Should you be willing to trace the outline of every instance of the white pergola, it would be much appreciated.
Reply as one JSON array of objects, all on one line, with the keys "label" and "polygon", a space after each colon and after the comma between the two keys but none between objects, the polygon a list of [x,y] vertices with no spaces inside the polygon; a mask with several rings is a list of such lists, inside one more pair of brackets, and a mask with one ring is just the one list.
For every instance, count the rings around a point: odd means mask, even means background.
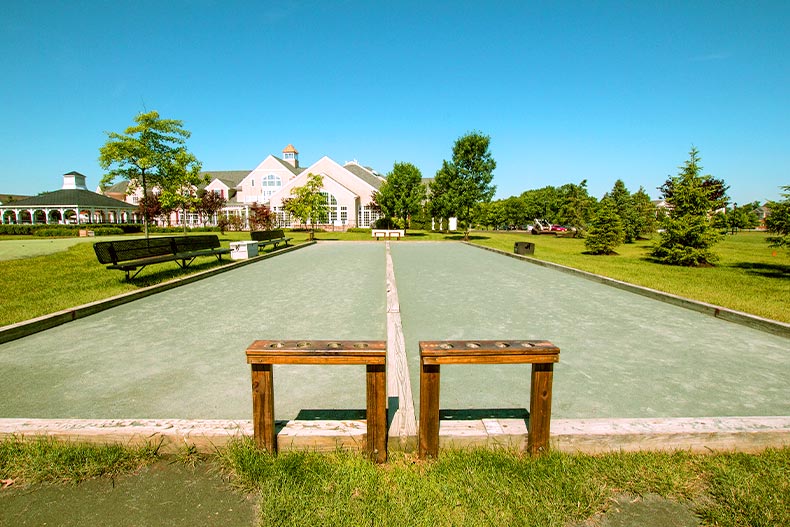
[{"label": "white pergola", "polygon": [[85,183],[85,176],[76,172],[71,172],[64,175],[64,184],[60,190],[45,193],[0,206],[0,218],[3,224],[68,224],[103,223],[134,223],[140,219],[137,206],[87,190]]}]

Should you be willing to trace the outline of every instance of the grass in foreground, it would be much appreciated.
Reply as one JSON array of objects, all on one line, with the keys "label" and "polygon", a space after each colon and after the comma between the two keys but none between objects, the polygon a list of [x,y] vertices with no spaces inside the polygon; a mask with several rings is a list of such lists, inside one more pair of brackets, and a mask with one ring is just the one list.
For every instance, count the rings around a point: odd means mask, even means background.
[{"label": "grass in foreground", "polygon": [[394,453],[386,465],[376,466],[356,455],[340,452],[334,454],[290,453],[274,456],[256,450],[250,440],[235,443],[221,453],[221,463],[243,489],[260,493],[260,525],[497,525],[562,526],[583,521],[606,509],[617,494],[643,495],[651,493],[690,504],[697,514],[711,525],[728,526],[790,525],[790,489],[787,476],[790,465],[790,449],[769,450],[757,455],[735,454],[695,455],[684,452],[666,453],[618,453],[595,456],[552,453],[539,459],[504,451],[476,450],[442,452],[437,461],[419,462],[409,455]]},{"label": "grass in foreground", "polygon": [[76,483],[92,478],[105,476],[112,477],[132,472],[159,459],[158,446],[150,445],[133,448],[116,445],[103,446],[73,443],[60,443],[50,438],[42,437],[27,441],[12,437],[0,440],[0,480],[17,485],[51,482],[68,483]]},{"label": "grass in foreground", "polygon": [[[329,454],[286,452],[275,457],[255,448],[251,439],[240,440],[206,458],[187,448],[172,462],[217,464],[236,486],[259,496],[259,525],[390,525],[394,526],[479,525],[564,526],[578,524],[609,508],[616,496],[656,494],[689,505],[707,526],[767,526],[790,525],[790,448],[767,450],[759,454],[732,453],[697,455],[686,452],[622,453],[595,455],[553,453],[537,458],[502,450],[445,450],[436,461],[420,462],[410,454],[392,453],[388,464],[374,465],[358,454],[345,452]],[[46,438],[23,442],[16,438],[0,439],[0,480],[14,480],[14,487],[44,482],[73,484],[96,477],[117,477],[162,459],[155,446],[136,448],[63,444]]]}]

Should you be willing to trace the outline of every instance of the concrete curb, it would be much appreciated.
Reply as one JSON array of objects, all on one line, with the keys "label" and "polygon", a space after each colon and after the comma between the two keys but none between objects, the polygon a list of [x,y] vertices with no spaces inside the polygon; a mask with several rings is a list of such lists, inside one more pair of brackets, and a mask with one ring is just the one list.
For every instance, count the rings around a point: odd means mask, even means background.
[{"label": "concrete curb", "polygon": [[558,264],[467,242],[462,242],[468,245],[485,250],[583,278],[660,301],[695,311],[724,320],[790,339],[790,324],[785,323],[698,301],[610,278]]},{"label": "concrete curb", "polygon": [[204,279],[225,272],[315,244],[315,241],[303,243],[284,248],[246,260],[240,260],[218,267],[159,284],[154,285],[138,290],[67,309],[18,323],[0,327],[0,344],[14,340],[46,330],[123,304]]},{"label": "concrete curb", "polygon": [[[661,418],[639,419],[561,419],[552,421],[551,448],[562,452],[594,454],[623,451],[669,451],[680,450],[704,453],[713,451],[734,452],[758,452],[768,448],[782,448],[790,445],[790,417],[769,416],[764,417]],[[176,452],[185,445],[195,446],[200,452],[212,453],[236,439],[253,436],[251,420],[112,419],[20,419],[0,419],[0,439],[11,437],[32,440],[41,437],[94,444],[122,444],[130,446],[158,443],[163,452]],[[366,443],[366,423],[360,420],[336,421],[294,421],[279,423],[278,442],[280,452],[290,450],[332,452],[338,449],[361,451]],[[525,451],[527,443],[527,427],[524,419],[485,419],[468,421],[441,421],[440,448],[502,448]],[[401,441],[391,441],[389,451],[411,451]]]}]

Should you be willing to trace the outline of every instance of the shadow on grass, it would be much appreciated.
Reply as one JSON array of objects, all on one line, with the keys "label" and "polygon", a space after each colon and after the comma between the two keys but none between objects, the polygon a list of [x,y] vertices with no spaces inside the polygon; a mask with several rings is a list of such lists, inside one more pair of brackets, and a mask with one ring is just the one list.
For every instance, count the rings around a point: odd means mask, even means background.
[{"label": "shadow on grass", "polygon": [[[464,240],[464,234],[458,234],[456,235],[445,235],[444,238],[451,240]],[[470,235],[468,238],[469,241],[476,240],[486,240],[490,239],[490,236]]]},{"label": "shadow on grass", "polygon": [[[158,284],[178,278],[183,278],[203,271],[227,265],[233,261],[224,258],[221,262],[214,259],[211,261],[195,262],[184,269],[180,267],[174,262],[170,262],[153,266],[149,266],[142,270],[141,273],[134,278],[130,278],[128,283],[141,288]],[[120,281],[126,282],[125,274],[120,272]],[[164,266],[169,264],[173,267],[169,269]]]},{"label": "shadow on grass", "polygon": [[790,279],[790,265],[778,264],[771,264],[757,263],[744,262],[732,265],[732,267],[745,270],[750,274],[771,278]]}]

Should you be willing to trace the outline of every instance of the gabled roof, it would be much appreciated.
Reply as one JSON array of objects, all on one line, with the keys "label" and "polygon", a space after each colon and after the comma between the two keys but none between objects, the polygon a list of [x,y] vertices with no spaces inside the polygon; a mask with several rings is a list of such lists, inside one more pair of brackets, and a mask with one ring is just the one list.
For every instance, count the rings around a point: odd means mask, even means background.
[{"label": "gabled roof", "polygon": [[76,189],[65,189],[44,193],[40,195],[17,201],[8,206],[16,208],[42,206],[45,207],[60,206],[71,207],[75,206],[84,207],[121,208],[132,209],[136,209],[137,206],[86,190]]},{"label": "gabled roof", "polygon": [[126,193],[129,185],[129,180],[124,180],[109,187],[103,190],[106,194],[108,192],[117,193]]},{"label": "gabled roof", "polygon": [[381,188],[382,181],[379,177],[375,175],[371,169],[362,166],[354,162],[348,162],[342,167],[358,177],[377,190]]},{"label": "gabled roof", "polygon": [[230,188],[234,188],[239,185],[242,180],[252,171],[250,170],[236,170],[232,171],[202,171],[200,176],[209,176],[209,182],[214,179],[218,179]]},{"label": "gabled roof", "polygon": [[295,167],[293,166],[289,163],[275,156],[271,156],[279,162],[286,168],[288,169],[296,175],[298,175],[302,173],[305,169],[304,167]]}]

